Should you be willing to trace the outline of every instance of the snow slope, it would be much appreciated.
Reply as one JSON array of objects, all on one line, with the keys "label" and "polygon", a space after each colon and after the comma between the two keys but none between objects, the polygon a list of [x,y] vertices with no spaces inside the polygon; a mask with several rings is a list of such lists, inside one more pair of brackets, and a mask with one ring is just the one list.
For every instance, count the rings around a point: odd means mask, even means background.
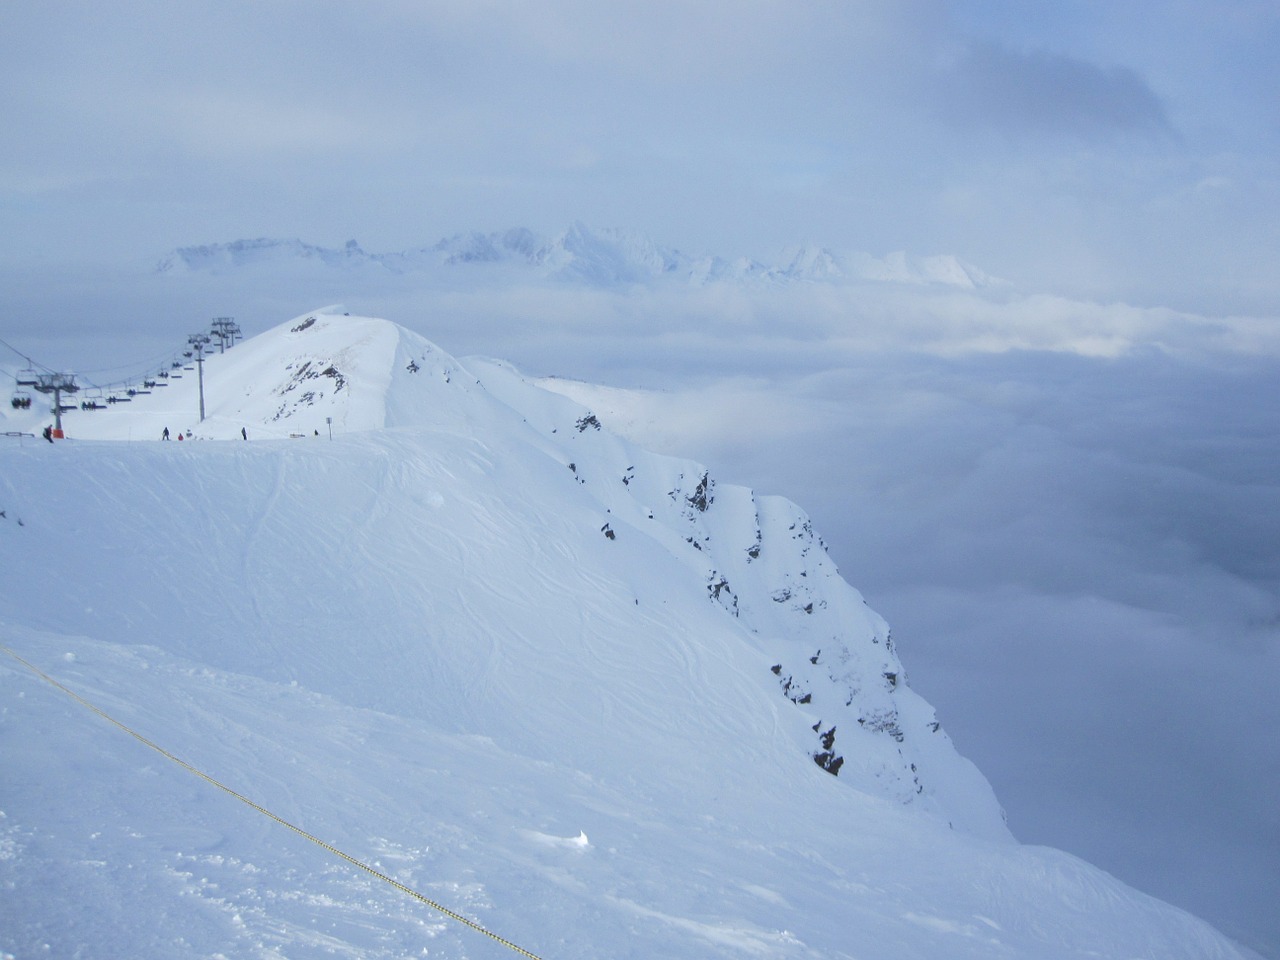
[{"label": "snow slope", "polygon": [[[648,454],[612,435],[593,413],[492,361],[460,361],[389,322],[320,312],[293,320],[206,362],[206,422],[194,423],[194,377],[101,412],[68,412],[66,443],[8,439],[0,449],[0,626],[4,644],[132,727],[268,808],[544,957],[1241,957],[1209,927],[1064,854],[1014,844],[985,779],[955,752],[927,704],[911,692],[884,623],[840,577],[797,506],[712,479],[699,464]],[[342,863],[133,741],[7,657],[0,655],[0,912],[0,951],[13,956],[500,956],[505,950]],[[154,442],[165,425],[195,441]]]}]

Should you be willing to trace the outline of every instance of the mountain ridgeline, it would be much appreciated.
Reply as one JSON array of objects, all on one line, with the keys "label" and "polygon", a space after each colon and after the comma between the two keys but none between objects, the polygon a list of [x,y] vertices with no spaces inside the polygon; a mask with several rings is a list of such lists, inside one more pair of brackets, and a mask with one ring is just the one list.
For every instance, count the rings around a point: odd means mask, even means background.
[{"label": "mountain ridgeline", "polygon": [[[159,438],[166,427],[186,440],[239,439],[242,427],[253,439],[311,439],[406,430],[419,435],[425,457],[438,447],[431,438],[442,431],[485,449],[516,476],[536,476],[552,467],[555,480],[535,489],[539,503],[510,522],[530,527],[521,537],[541,537],[537,517],[585,514],[604,554],[567,574],[576,581],[606,575],[619,559],[642,549],[714,612],[762,679],[809,730],[802,748],[822,769],[863,790],[931,811],[961,829],[992,837],[1007,836],[1000,810],[984,778],[955,751],[929,706],[909,688],[887,625],[840,576],[806,514],[787,500],[719,481],[700,464],[640,450],[608,430],[594,412],[527,380],[508,364],[485,360],[458,361],[416,334],[388,321],[319,313],[301,317],[206,361],[207,420],[191,423],[196,385],[191,376],[161,392],[135,398],[124,411],[70,411],[64,419],[71,438]],[[332,530],[360,526],[364,516],[337,502],[327,512]],[[217,589],[223,595],[251,595],[264,588],[232,578]],[[527,617],[570,589],[562,585],[544,597],[529,595]],[[244,525],[228,520],[217,535],[234,538]],[[307,567],[334,563],[319,546]],[[299,495],[280,481],[263,481],[286,497]],[[282,576],[300,581],[300,570],[291,566]],[[407,480],[401,495],[421,497]],[[595,680],[606,689],[612,678],[600,675]],[[343,675],[327,682],[340,691]],[[380,509],[394,509],[382,493]]]},{"label": "mountain ridgeline", "polygon": [[[173,376],[108,408],[67,410],[64,442],[35,437],[41,410],[7,409],[0,459],[0,626],[13,657],[0,657],[0,889],[0,956],[441,957],[478,957],[476,936],[262,818],[264,808],[544,957],[831,958],[1223,958],[1245,956],[1207,925],[1063,853],[1014,843],[986,779],[958,754],[930,706],[911,690],[887,625],[842,578],[804,512],[790,501],[726,482],[695,461],[654,454],[611,432],[606,417],[492,359],[457,359],[396,323],[324,310],[304,315],[204,360],[205,419],[197,418],[197,378]],[[260,806],[239,805],[63,695],[69,689]]]},{"label": "mountain ridgeline", "polygon": [[997,285],[1000,281],[951,255],[913,256],[898,251],[883,257],[810,245],[787,249],[767,263],[749,258],[687,253],[658,244],[642,234],[625,230],[595,229],[579,223],[554,236],[543,236],[526,228],[458,234],[409,251],[369,253],[355,239],[336,249],[296,240],[259,238],[178,248],[158,260],[155,271],[163,275],[184,272],[224,274],[264,267],[277,270],[291,263],[328,270],[373,270],[376,274],[439,277],[486,269],[504,271],[510,276],[556,280],[602,287],[672,281],[694,285],[721,282],[789,284],[799,282],[841,283],[876,282],[972,289]]}]

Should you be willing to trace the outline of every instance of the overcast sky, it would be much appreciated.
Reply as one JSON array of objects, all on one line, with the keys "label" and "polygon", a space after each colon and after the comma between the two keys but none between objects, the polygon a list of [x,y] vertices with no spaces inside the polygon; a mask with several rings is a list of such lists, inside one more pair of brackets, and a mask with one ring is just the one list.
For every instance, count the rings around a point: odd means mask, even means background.
[{"label": "overcast sky", "polygon": [[177,245],[250,236],[294,236],[335,246],[354,236],[372,250],[409,248],[455,231],[523,225],[552,232],[575,220],[638,229],[682,249],[758,255],[806,241],[873,252],[953,253],[1028,289],[1197,309],[1268,310],[1280,275],[1280,57],[1280,12],[1271,0],[1020,3],[1015,0],[846,0],[842,2],[435,2],[419,0],[58,3],[6,3],[0,40],[3,254],[12,260],[155,256]]},{"label": "overcast sky", "polygon": [[[725,480],[792,497],[812,513],[844,573],[893,624],[907,671],[966,753],[992,778],[1019,838],[1062,846],[1280,956],[1277,707],[1280,625],[1280,8],[1271,0],[1057,0],[847,0],[843,2],[435,3],[426,0],[10,3],[0,13],[0,306],[0,335],[57,367],[99,357],[107,335],[122,358],[163,349],[214,315],[235,314],[250,333],[337,298],[412,326],[451,352],[507,356],[527,370],[663,389],[637,401],[650,420],[636,429],[656,446],[710,462]],[[387,251],[419,247],[455,232],[525,226],[551,234],[575,221],[637,230],[691,253],[765,257],[801,242],[872,252],[951,253],[1010,283],[991,293],[807,290],[772,296],[713,289],[682,294],[509,288],[424,297],[404,288],[344,290],[342,278],[158,281],[145,272],[173,247],[264,236]]]}]

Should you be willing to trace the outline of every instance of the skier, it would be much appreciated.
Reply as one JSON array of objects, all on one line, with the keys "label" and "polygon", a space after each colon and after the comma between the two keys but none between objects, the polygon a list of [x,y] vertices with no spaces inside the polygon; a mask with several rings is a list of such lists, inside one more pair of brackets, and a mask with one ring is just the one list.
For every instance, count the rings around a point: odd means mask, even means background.
[{"label": "skier", "polygon": [[170,441],[170,431],[167,426],[163,429],[162,438],[163,441]]},{"label": "skier", "polygon": [[247,441],[247,428],[242,427],[241,431],[242,435],[242,439]]},{"label": "skier", "polygon": [[179,433],[178,438],[177,436],[178,441],[183,441],[185,436],[181,433]]},{"label": "skier", "polygon": [[46,425],[42,432],[42,436],[48,441],[52,444],[53,443],[52,430],[51,426]]}]

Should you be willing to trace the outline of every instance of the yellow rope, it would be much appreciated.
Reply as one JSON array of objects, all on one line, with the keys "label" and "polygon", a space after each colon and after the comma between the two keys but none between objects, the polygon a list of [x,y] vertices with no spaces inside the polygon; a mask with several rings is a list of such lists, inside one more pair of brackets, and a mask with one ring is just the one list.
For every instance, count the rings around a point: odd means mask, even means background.
[{"label": "yellow rope", "polygon": [[321,847],[336,856],[363,870],[449,918],[467,926],[531,960],[542,960],[537,955],[494,933],[464,916],[445,907],[284,819],[186,762],[118,720],[50,676],[8,648],[0,645],[0,649],[46,682],[163,756],[260,813]]}]

